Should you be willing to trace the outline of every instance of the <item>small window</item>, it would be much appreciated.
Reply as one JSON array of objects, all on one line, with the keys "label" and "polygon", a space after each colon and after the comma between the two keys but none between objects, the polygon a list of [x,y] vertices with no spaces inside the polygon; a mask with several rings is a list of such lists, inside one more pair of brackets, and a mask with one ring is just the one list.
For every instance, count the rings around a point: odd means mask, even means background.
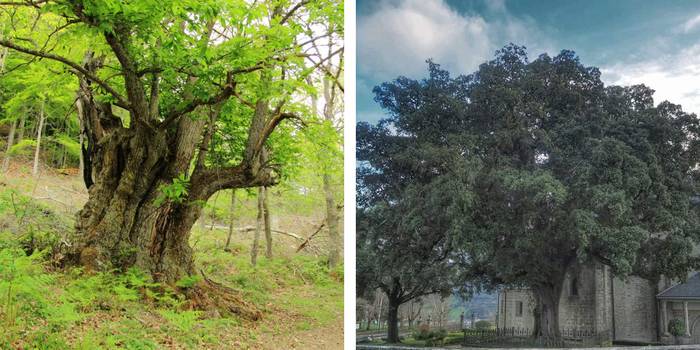
[{"label": "small window", "polygon": [[571,281],[571,287],[570,292],[571,296],[578,296],[578,282],[577,278],[573,278]]},{"label": "small window", "polygon": [[521,317],[523,314],[523,302],[521,301],[517,301],[516,304],[516,316]]}]

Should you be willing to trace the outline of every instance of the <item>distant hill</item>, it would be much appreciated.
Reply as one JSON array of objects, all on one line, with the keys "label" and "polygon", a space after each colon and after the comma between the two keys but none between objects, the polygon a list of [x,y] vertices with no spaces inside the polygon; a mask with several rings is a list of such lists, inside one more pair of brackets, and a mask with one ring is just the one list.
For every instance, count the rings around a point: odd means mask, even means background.
[{"label": "distant hill", "polygon": [[452,297],[451,311],[449,316],[450,320],[458,320],[462,311],[464,310],[465,318],[470,318],[473,311],[476,319],[480,319],[495,320],[497,308],[497,293],[480,293],[475,295],[470,299],[465,301],[457,296]]}]

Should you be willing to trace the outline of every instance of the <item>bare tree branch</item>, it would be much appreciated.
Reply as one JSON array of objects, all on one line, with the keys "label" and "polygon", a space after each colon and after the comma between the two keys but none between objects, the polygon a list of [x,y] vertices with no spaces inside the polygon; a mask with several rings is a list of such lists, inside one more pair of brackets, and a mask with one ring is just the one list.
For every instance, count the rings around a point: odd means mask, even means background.
[{"label": "bare tree branch", "polygon": [[307,0],[304,0],[302,1],[301,1],[286,13],[282,19],[280,20],[280,24],[284,24],[287,20],[289,20],[298,9],[307,4],[311,1]]}]

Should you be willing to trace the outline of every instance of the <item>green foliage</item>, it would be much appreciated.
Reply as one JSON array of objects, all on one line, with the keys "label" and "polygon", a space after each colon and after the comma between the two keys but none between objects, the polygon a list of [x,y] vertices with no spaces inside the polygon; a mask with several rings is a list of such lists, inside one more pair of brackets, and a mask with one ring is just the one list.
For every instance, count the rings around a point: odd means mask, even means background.
[{"label": "green foliage", "polygon": [[14,156],[19,155],[27,156],[33,154],[36,147],[36,141],[32,139],[24,139],[19,142],[13,145],[9,150],[9,154]]},{"label": "green foliage", "polygon": [[194,311],[190,310],[179,312],[174,311],[167,309],[159,310],[160,315],[163,317],[180,331],[186,333],[191,332],[193,328],[197,323],[202,314],[202,311]]},{"label": "green foliage", "polygon": [[47,293],[58,276],[44,272],[41,264],[42,256],[38,253],[27,256],[22,249],[14,248],[0,249],[0,303],[2,307],[2,326],[3,337],[10,339],[16,339],[24,327],[29,327],[38,319],[46,320],[51,329],[61,329],[79,320],[80,317],[71,301],[64,297],[60,297],[56,300],[51,300],[51,293]]},{"label": "green foliage", "polygon": [[671,319],[668,324],[668,328],[671,335],[676,336],[681,336],[685,335],[685,326],[683,322],[679,319]]},{"label": "green foliage", "polygon": [[482,320],[475,322],[474,327],[479,330],[493,329],[493,324],[489,321],[485,320]]},{"label": "green foliage", "polygon": [[80,156],[81,151],[79,142],[75,141],[74,137],[64,134],[59,134],[53,136],[52,140],[56,143],[64,147],[68,154],[70,156],[76,159]]},{"label": "green foliage", "polygon": [[182,203],[186,198],[188,194],[189,180],[185,174],[181,174],[176,178],[174,178],[171,184],[162,185],[159,189],[159,194],[155,201],[156,205],[160,205],[167,201],[174,203]]},{"label": "green foliage", "polygon": [[178,281],[177,280],[176,286],[185,289],[194,287],[198,282],[202,280],[201,276],[195,275],[189,275],[182,278]]},{"label": "green foliage", "polygon": [[444,340],[448,334],[446,330],[442,329],[434,330],[432,331],[426,328],[422,328],[416,332],[414,332],[413,337],[414,339],[419,340],[425,341],[425,346],[431,346],[442,345]]}]

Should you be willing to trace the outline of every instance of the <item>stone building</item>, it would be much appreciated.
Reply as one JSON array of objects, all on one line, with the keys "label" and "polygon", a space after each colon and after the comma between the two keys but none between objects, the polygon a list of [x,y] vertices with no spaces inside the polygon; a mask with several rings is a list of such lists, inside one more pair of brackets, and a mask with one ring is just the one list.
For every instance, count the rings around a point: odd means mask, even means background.
[{"label": "stone building", "polygon": [[[574,330],[608,334],[612,340],[634,342],[655,342],[664,339],[667,330],[662,327],[672,319],[680,319],[686,324],[687,336],[692,338],[695,343],[700,343],[700,274],[696,274],[685,283],[673,285],[665,280],[656,284],[645,279],[633,276],[623,279],[613,277],[609,267],[601,263],[595,263],[572,268],[566,276],[559,306],[559,321],[561,330]],[[524,328],[532,330],[534,326],[534,298],[528,289],[507,289],[498,293],[498,306],[497,323],[500,328]]]}]

